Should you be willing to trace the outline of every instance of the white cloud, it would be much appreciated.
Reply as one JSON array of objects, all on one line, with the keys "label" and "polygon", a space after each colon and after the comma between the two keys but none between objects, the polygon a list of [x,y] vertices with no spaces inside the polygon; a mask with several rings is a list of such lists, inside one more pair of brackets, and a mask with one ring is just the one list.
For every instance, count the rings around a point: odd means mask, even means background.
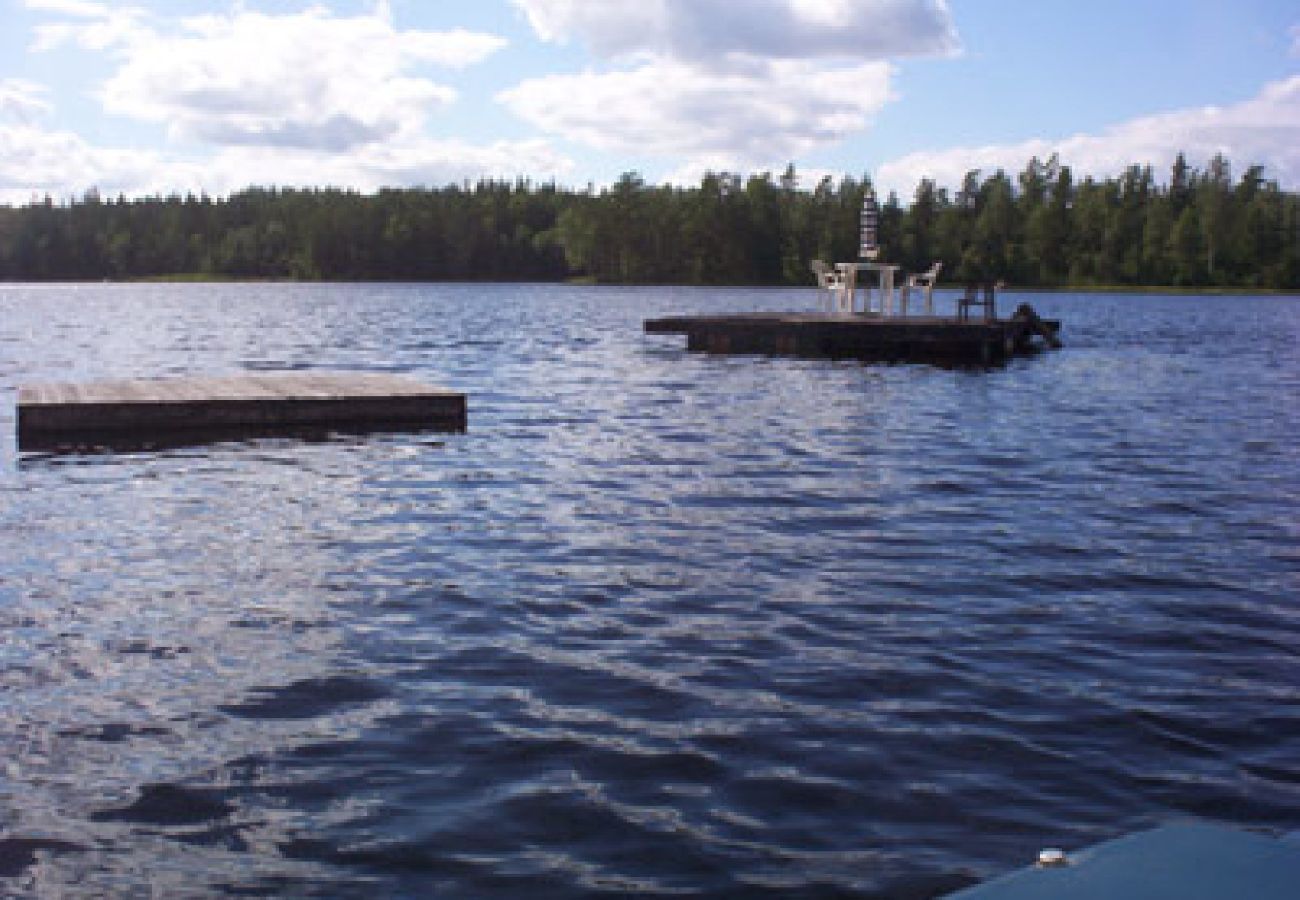
[{"label": "white cloud", "polygon": [[0,121],[27,123],[49,113],[51,109],[50,105],[43,97],[47,90],[40,85],[21,79],[0,79]]},{"label": "white cloud", "polygon": [[0,128],[0,203],[21,204],[47,193],[59,200],[79,196],[92,187],[108,197],[120,193],[130,196],[198,192],[222,196],[252,185],[313,187],[330,186],[372,191],[383,187],[436,186],[483,178],[512,179],[521,175],[562,180],[573,172],[573,162],[543,141],[504,141],[486,145],[424,139],[374,145],[350,154],[330,154],[295,148],[231,147],[204,159],[165,156],[157,152],[95,147],[72,132],[21,125]]},{"label": "white cloud", "polygon": [[831,68],[803,61],[783,60],[718,71],[672,60],[652,59],[630,70],[551,76],[529,80],[497,96],[509,109],[541,129],[602,150],[690,158],[688,167],[735,168],[794,158],[867,127],[872,116],[890,99],[890,66],[874,61],[847,67]]},{"label": "white cloud", "polygon": [[875,181],[886,189],[895,189],[904,198],[910,197],[921,177],[931,178],[942,185],[957,185],[968,169],[1019,171],[1033,155],[1044,159],[1054,152],[1080,177],[1115,175],[1131,164],[1151,164],[1159,175],[1164,177],[1178,152],[1184,151],[1190,164],[1202,166],[1216,153],[1221,153],[1238,167],[1254,164],[1266,165],[1269,175],[1291,190],[1300,187],[1300,76],[1266,85],[1256,97],[1230,106],[1187,109],[1138,118],[1111,127],[1098,134],[1079,134],[1059,140],[1037,139],[1017,143],[916,152],[880,166]]},{"label": "white cloud", "polygon": [[299,147],[340,153],[374,142],[418,135],[429,114],[455,101],[456,91],[415,73],[421,64],[457,68],[479,62],[505,45],[498,36],[459,30],[441,32],[396,30],[382,4],[370,15],[339,17],[317,6],[292,15],[272,15],[235,8],[231,13],[188,18],[169,28],[145,21],[141,13],[64,0],[27,0],[33,7],[75,16],[78,20],[47,23],[37,28],[36,48],[49,49],[71,42],[92,49],[110,49],[120,64],[100,92],[107,111],[147,121],[167,123],[173,136],[223,146]]},{"label": "white cloud", "polygon": [[745,170],[794,159],[867,129],[876,113],[892,99],[890,58],[955,51],[958,41],[946,0],[636,0],[513,0],[541,39],[548,41],[582,40],[613,67],[530,79],[496,96],[510,111],[542,130],[601,150],[665,157],[673,180],[708,170]]},{"label": "white cloud", "polygon": [[82,18],[100,18],[107,17],[112,9],[106,4],[84,0],[25,0],[24,4],[26,8],[34,11],[47,12]]},{"label": "white cloud", "polygon": [[736,55],[789,59],[802,58],[884,59],[910,55],[953,52],[957,46],[956,32],[945,0],[751,0],[741,3],[734,0],[513,0],[542,40],[561,41],[576,37],[584,41],[599,55],[610,57],[649,53],[715,64],[721,56]]},{"label": "white cloud", "polygon": [[145,12],[137,7],[126,7],[74,0],[26,0],[26,6],[32,10],[70,18],[75,21],[46,22],[36,27],[33,50],[48,51],[69,43],[93,51],[146,43],[152,35],[144,23]]},{"label": "white cloud", "polygon": [[504,141],[483,145],[451,140],[420,139],[397,144],[377,144],[348,155],[323,154],[291,148],[277,149],[261,147],[231,148],[221,151],[188,187],[220,196],[250,185],[313,187],[329,186],[371,191],[384,187],[437,186],[484,178],[511,179],[524,175],[539,179],[561,179],[573,171],[573,162],[542,140]]},{"label": "white cloud", "polygon": [[134,193],[151,193],[154,188],[153,181],[165,166],[156,154],[93,147],[78,135],[67,131],[49,130],[28,124],[0,127],[0,203],[23,203],[46,193],[60,199],[79,194],[94,186],[107,194],[123,191]]},{"label": "white cloud", "polygon": [[107,110],[143,121],[165,123],[172,135],[196,143],[151,151],[97,147],[75,133],[41,124],[54,114],[41,87],[18,79],[0,83],[0,202],[21,203],[46,193],[63,200],[97,187],[104,194],[148,195],[204,191],[221,196],[251,185],[334,186],[368,190],[389,186],[436,185],[486,177],[563,177],[572,171],[572,162],[542,139],[481,144],[430,138],[426,126],[430,114],[455,100],[455,90],[424,77],[422,66],[456,68],[476,63],[504,46],[502,38],[462,30],[436,31],[397,30],[385,3],[375,3],[370,14],[341,18],[317,6],[292,15],[267,15],[236,5],[230,13],[163,22],[136,10],[76,0],[26,0],[29,8],[65,18],[38,25],[36,47],[49,50],[68,45],[105,51],[115,68],[99,92]]},{"label": "white cloud", "polygon": [[53,107],[45,98],[49,91],[44,86],[21,79],[0,79],[0,203],[21,204],[48,194],[60,199],[80,194],[93,186],[109,194],[121,190],[136,193],[152,193],[154,186],[152,182],[167,166],[157,154],[131,150],[96,148],[74,132],[49,128],[43,123],[53,115]]}]

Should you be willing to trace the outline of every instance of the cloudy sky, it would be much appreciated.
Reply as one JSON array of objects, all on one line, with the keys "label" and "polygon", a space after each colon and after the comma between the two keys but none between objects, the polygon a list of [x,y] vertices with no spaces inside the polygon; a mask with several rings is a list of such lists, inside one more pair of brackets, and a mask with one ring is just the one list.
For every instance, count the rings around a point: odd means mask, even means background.
[{"label": "cloudy sky", "polygon": [[1285,186],[1300,190],[1300,9],[1293,0],[793,0],[242,0],[220,4],[187,0],[0,0],[0,202],[24,203],[47,192],[62,200],[94,187],[105,193],[231,192],[247,185],[330,185],[372,190],[381,186],[438,185],[489,176],[601,185],[632,169],[652,181],[692,182],[705,170],[778,171],[793,160],[809,186],[822,173],[865,175],[907,198],[922,175],[954,184],[968,168],[1019,170],[1030,156],[1057,152],[1080,173],[1112,174],[1131,161],[1152,163],[1162,176],[1179,148],[1197,165],[1221,150],[1238,166],[1260,162]]}]

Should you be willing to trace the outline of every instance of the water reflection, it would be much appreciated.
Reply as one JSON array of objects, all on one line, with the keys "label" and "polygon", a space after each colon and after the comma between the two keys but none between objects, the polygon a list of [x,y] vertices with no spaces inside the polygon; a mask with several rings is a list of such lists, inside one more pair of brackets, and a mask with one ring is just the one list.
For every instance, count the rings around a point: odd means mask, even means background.
[{"label": "water reflection", "polygon": [[165,430],[146,437],[137,435],[105,434],[69,439],[39,435],[24,441],[18,464],[24,468],[61,464],[82,465],[91,462],[81,457],[115,457],[119,463],[123,454],[148,454],[221,444],[253,446],[270,443],[325,443],[402,434],[410,441],[424,447],[440,447],[444,443],[430,435],[442,430],[413,428],[408,425],[373,423],[365,426],[337,427],[304,426],[282,427],[226,426]]}]

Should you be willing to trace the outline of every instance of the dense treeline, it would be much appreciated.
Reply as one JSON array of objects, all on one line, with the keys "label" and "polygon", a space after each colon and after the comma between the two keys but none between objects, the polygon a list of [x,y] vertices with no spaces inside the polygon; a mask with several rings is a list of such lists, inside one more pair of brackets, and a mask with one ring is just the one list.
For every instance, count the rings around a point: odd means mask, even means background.
[{"label": "dense treeline", "polygon": [[[710,174],[696,187],[653,186],[631,173],[601,192],[491,181],[436,189],[384,190],[369,196],[350,191],[249,189],[225,199],[192,196],[105,201],[92,191],[79,201],[0,208],[0,278],[19,280],[127,278],[189,274],[217,277],[352,280],[555,280],[582,275],[604,282],[720,284],[807,284],[810,259],[845,260],[856,258],[857,222],[867,181],[825,179],[811,190],[799,190],[793,166],[781,176]],[[1150,167],[1131,166],[1119,179],[1077,181],[1057,159],[1033,160],[1016,177],[971,171],[956,192],[923,180],[905,207],[892,193],[880,207],[883,257],[916,272],[939,259],[949,281],[1002,278],[1015,285],[1153,285],[1300,288],[1300,195],[1283,191],[1255,165],[1235,180],[1222,156],[1199,172],[1179,157],[1166,180],[1157,180]]]}]

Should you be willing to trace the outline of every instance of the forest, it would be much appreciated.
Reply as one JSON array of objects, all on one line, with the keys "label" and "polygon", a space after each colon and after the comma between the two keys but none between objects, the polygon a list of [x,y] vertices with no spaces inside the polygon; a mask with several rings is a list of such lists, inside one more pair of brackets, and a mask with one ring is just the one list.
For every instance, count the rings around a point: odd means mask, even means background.
[{"label": "forest", "polygon": [[[369,195],[349,190],[249,188],[222,199],[196,195],[105,199],[92,189],[79,199],[57,202],[48,197],[24,206],[0,206],[0,279],[15,281],[129,279],[175,277],[374,281],[550,281],[579,278],[602,283],[745,285],[810,285],[810,260],[842,261],[857,258],[858,216],[869,180],[846,177],[803,188],[792,165],[781,174],[708,174],[694,187],[651,185],[632,172],[605,188],[569,189],[550,184],[492,181],[432,188],[386,189]],[[969,172],[956,191],[924,179],[905,202],[892,193],[880,205],[881,257],[916,272],[942,260],[946,283],[999,279],[1020,287],[1155,286],[1294,290],[1300,287],[1300,194],[1285,191],[1257,165],[1235,177],[1222,155],[1196,170],[1180,155],[1165,178],[1135,164],[1117,178],[1077,180],[1057,158],[1031,160],[1019,174]]]}]

